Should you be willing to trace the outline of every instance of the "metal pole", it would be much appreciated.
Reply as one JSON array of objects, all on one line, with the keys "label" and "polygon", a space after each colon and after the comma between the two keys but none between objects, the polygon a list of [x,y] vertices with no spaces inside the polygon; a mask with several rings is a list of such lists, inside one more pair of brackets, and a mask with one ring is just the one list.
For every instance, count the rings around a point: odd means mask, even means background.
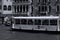
[{"label": "metal pole", "polygon": [[57,21],[58,27],[58,32],[59,30],[59,17],[58,19],[58,23]]}]

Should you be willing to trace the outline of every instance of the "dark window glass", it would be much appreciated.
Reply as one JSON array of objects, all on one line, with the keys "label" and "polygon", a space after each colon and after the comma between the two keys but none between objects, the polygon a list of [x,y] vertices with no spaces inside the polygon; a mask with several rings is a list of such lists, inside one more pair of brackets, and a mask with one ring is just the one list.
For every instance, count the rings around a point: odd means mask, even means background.
[{"label": "dark window glass", "polygon": [[7,10],[7,6],[5,4],[3,7],[4,10]]},{"label": "dark window glass", "polygon": [[19,1],[22,2],[22,0]]},{"label": "dark window glass", "polygon": [[39,1],[40,3],[40,0]]},{"label": "dark window glass", "polygon": [[39,7],[39,12],[40,10],[40,5]]},{"label": "dark window glass", "polygon": [[16,12],[16,6],[14,6],[15,14]]},{"label": "dark window glass", "polygon": [[27,23],[27,19],[21,19],[21,24],[26,25]]},{"label": "dark window glass", "polygon": [[41,20],[36,19],[34,20],[35,24],[36,25],[41,25]]},{"label": "dark window glass", "polygon": [[23,5],[23,12],[25,12],[25,5]]},{"label": "dark window glass", "polygon": [[44,12],[48,11],[47,10],[47,6],[39,6],[39,11]]},{"label": "dark window glass", "polygon": [[57,20],[50,20],[50,25],[57,25]]},{"label": "dark window glass", "polygon": [[45,6],[45,10],[43,11],[47,11],[47,6]]},{"label": "dark window glass", "polygon": [[26,5],[26,9],[28,13],[28,5]]},{"label": "dark window glass", "polygon": [[38,25],[41,25],[41,20],[38,20]]},{"label": "dark window glass", "polygon": [[23,2],[27,2],[29,0],[22,0]]},{"label": "dark window glass", "polygon": [[25,0],[22,1],[25,2]]},{"label": "dark window glass", "polygon": [[33,20],[32,19],[28,19],[28,25],[33,25]]},{"label": "dark window glass", "polygon": [[27,1],[29,0],[25,0]]},{"label": "dark window glass", "polygon": [[16,1],[19,3],[19,0]]},{"label": "dark window glass", "polygon": [[41,10],[44,11],[45,8],[44,7],[43,5]]},{"label": "dark window glass", "polygon": [[0,9],[2,9],[2,5],[0,5]]},{"label": "dark window glass", "polygon": [[59,6],[57,6],[57,10],[59,13]]},{"label": "dark window glass", "polygon": [[49,12],[51,12],[51,6],[49,6]]},{"label": "dark window glass", "polygon": [[20,12],[22,12],[22,4],[20,7]]},{"label": "dark window glass", "polygon": [[32,14],[33,12],[33,6],[32,8]]},{"label": "dark window glass", "polygon": [[46,16],[46,13],[41,13],[38,15],[45,16]]},{"label": "dark window glass", "polygon": [[17,6],[17,12],[19,12],[19,6]]},{"label": "dark window glass", "polygon": [[42,11],[47,11],[47,6],[42,6]]},{"label": "dark window glass", "polygon": [[15,0],[14,0],[15,2],[17,1]]},{"label": "dark window glass", "polygon": [[15,24],[20,24],[20,19],[15,19]]},{"label": "dark window glass", "polygon": [[11,6],[9,4],[8,9],[9,10],[11,10]]},{"label": "dark window glass", "polygon": [[46,5],[47,1],[48,0],[42,0],[42,5]]},{"label": "dark window glass", "polygon": [[49,20],[43,20],[42,23],[42,25],[49,25]]}]

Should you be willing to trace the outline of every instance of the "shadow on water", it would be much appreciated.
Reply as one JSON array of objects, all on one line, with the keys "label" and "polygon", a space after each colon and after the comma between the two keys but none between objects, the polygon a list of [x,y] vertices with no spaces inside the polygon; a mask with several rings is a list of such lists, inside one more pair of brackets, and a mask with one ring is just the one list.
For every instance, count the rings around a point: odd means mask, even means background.
[{"label": "shadow on water", "polygon": [[30,30],[21,30],[13,29],[15,30],[11,30],[9,31],[20,32],[32,33],[40,33],[49,34],[53,35],[54,34],[59,34],[60,36],[60,32],[58,31],[38,31],[34,30],[36,31]]}]

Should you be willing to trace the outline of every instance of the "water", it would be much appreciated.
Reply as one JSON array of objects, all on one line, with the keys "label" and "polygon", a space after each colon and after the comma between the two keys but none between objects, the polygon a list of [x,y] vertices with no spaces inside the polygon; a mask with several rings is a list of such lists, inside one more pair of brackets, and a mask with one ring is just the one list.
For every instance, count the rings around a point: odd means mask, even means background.
[{"label": "water", "polygon": [[60,40],[60,33],[55,32],[51,33],[53,32],[34,32],[32,31],[33,32],[29,31],[15,31],[17,30],[13,31],[10,31],[10,27],[7,26],[7,27],[3,25],[1,25],[0,28],[0,40]]}]

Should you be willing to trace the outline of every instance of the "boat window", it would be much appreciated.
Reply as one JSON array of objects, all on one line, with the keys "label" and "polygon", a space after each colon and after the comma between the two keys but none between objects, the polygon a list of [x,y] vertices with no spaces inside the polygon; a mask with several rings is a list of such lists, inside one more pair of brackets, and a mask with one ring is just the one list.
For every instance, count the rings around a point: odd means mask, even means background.
[{"label": "boat window", "polygon": [[27,19],[21,19],[21,24],[26,25],[27,23]]},{"label": "boat window", "polygon": [[57,20],[50,20],[50,25],[57,25]]},{"label": "boat window", "polygon": [[33,25],[33,20],[32,19],[28,19],[28,25]]},{"label": "boat window", "polygon": [[42,25],[49,25],[49,20],[42,20]]},{"label": "boat window", "polygon": [[37,19],[34,20],[35,24],[36,25],[41,25],[41,20]]},{"label": "boat window", "polygon": [[15,24],[20,24],[20,19],[15,19]]}]

